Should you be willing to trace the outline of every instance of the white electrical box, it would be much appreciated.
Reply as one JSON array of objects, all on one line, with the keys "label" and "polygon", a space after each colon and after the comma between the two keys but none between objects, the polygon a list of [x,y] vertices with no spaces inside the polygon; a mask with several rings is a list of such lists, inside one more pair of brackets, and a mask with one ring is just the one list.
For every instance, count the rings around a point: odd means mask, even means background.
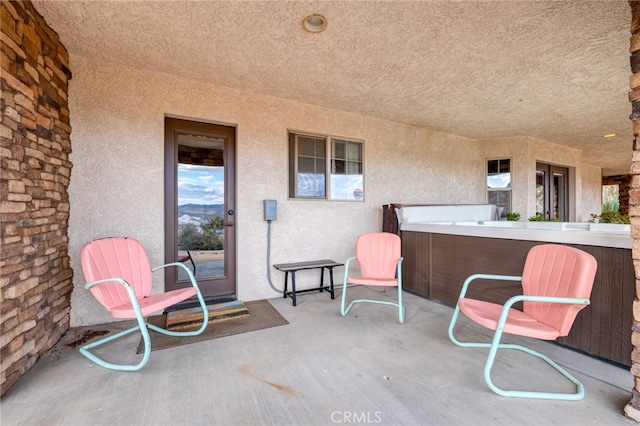
[{"label": "white electrical box", "polygon": [[264,201],[263,199],[264,209],[264,220],[268,221],[272,221],[277,219],[277,202],[278,201],[274,200],[265,199]]}]

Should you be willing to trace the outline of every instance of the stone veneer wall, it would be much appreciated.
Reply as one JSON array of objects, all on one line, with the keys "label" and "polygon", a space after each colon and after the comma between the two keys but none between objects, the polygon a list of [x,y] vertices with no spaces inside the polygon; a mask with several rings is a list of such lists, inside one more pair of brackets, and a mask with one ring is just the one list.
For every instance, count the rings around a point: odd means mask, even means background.
[{"label": "stone veneer wall", "polygon": [[49,27],[30,2],[2,0],[1,5],[1,96],[0,155],[1,162],[0,199],[0,390],[1,395],[26,372],[46,350],[52,347],[69,327],[72,284],[72,271],[69,264],[67,231],[69,214],[68,186],[72,167],[68,157],[71,151],[69,114],[67,96],[71,74],[68,67],[68,53],[59,41],[58,35]]},{"label": "stone veneer wall", "polygon": [[628,214],[629,210],[629,193],[631,182],[631,175],[617,175],[613,176],[606,176],[602,178],[602,185],[619,185],[619,212],[622,214]]},{"label": "stone veneer wall", "polygon": [[640,106],[640,2],[629,1],[632,12],[630,47],[631,59],[631,70],[629,99],[632,104],[632,113],[630,117],[633,123],[633,153],[631,169],[631,181],[629,195],[629,214],[631,222],[631,234],[634,240],[632,254],[635,273],[635,288],[636,296],[633,306],[633,315],[632,338],[633,350],[631,356],[631,372],[634,376],[634,386],[631,399],[624,408],[625,415],[640,422]]}]

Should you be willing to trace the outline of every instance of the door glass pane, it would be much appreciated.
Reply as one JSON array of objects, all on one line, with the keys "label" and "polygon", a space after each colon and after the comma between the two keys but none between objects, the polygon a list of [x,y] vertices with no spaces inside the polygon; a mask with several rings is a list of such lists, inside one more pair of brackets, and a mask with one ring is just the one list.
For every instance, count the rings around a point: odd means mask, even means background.
[{"label": "door glass pane", "polygon": [[536,186],[535,190],[536,200],[536,214],[544,216],[545,214],[545,193],[544,189],[545,177],[545,172],[541,170],[536,170]]},{"label": "door glass pane", "polygon": [[[224,178],[224,140],[196,135],[180,134],[178,138],[177,199],[177,222],[178,260],[183,261],[193,272],[194,266],[197,279],[225,276],[225,260],[223,219],[225,215]],[[177,279],[181,280],[187,279],[186,272],[181,268]],[[194,264],[187,258],[189,253]]]},{"label": "door glass pane", "polygon": [[566,200],[566,190],[565,192],[566,184],[566,176],[561,173],[554,172],[553,181],[553,194],[552,192],[553,200],[552,199],[553,210],[552,219],[556,218],[561,221],[566,221],[566,214],[565,210]]}]

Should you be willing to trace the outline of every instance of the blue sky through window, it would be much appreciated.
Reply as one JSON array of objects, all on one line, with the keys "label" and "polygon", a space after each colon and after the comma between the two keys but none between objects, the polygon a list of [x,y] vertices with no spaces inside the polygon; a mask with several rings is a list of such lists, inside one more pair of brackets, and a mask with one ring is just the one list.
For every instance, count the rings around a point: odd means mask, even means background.
[{"label": "blue sky through window", "polygon": [[224,203],[224,167],[183,164],[178,164],[178,205],[193,204],[200,204],[207,205]]}]

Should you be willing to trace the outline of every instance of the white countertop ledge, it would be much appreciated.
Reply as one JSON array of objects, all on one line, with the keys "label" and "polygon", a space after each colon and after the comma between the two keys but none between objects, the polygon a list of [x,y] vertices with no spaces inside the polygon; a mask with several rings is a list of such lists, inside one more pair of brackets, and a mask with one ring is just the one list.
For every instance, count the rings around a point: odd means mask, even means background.
[{"label": "white countertop ledge", "polygon": [[421,232],[504,239],[520,240],[583,245],[631,249],[633,241],[630,235],[629,225],[608,226],[609,230],[602,230],[601,224],[562,222],[525,222],[503,221],[482,221],[478,222],[429,222],[417,223],[405,222],[400,225],[400,231],[406,231]]}]

